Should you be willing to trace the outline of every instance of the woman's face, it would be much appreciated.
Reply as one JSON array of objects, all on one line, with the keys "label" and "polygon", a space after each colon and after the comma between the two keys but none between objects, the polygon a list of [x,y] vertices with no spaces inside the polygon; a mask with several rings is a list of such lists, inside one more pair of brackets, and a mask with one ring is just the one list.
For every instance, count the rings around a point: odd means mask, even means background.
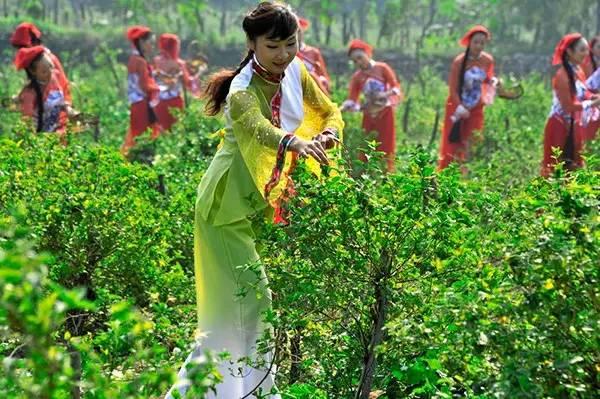
[{"label": "woman's face", "polygon": [[596,40],[591,50],[594,57],[600,58],[600,40]]},{"label": "woman's face", "polygon": [[33,64],[30,70],[33,76],[39,83],[44,84],[48,83],[50,80],[52,75],[52,71],[54,67],[52,62],[50,58],[49,58],[47,54],[43,54],[39,60]]},{"label": "woman's face", "polygon": [[259,36],[254,40],[248,42],[248,47],[255,52],[256,57],[261,66],[265,68],[269,73],[276,75],[281,75],[293,60],[298,52],[298,44],[297,35],[295,34],[285,39],[275,39],[269,38],[265,35]]},{"label": "woman's face", "polygon": [[144,40],[140,40],[139,44],[144,56],[148,57],[152,55],[153,54],[154,46],[154,37],[152,34],[151,36]]},{"label": "woman's face", "polygon": [[470,48],[470,52],[474,57],[478,57],[485,48],[485,47],[487,40],[487,36],[485,33],[480,32],[473,34],[471,37],[469,48]]},{"label": "woman's face", "polygon": [[370,65],[371,59],[366,52],[365,52],[361,50],[355,50],[351,52],[350,57],[351,59],[357,67],[363,70],[364,70],[368,69]]},{"label": "woman's face", "polygon": [[587,41],[583,38],[575,43],[574,47],[567,49],[567,53],[571,62],[577,65],[581,64],[585,59],[589,53],[589,47]]}]

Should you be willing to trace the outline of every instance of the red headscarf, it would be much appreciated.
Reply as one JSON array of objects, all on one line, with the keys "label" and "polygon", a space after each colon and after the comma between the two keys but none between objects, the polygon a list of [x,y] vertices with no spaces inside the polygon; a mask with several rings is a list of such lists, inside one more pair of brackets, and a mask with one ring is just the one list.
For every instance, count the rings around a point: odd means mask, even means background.
[{"label": "red headscarf", "polygon": [[38,28],[32,23],[25,22],[20,24],[19,24],[11,36],[10,41],[11,45],[18,47],[30,47],[33,45],[32,40],[32,36],[38,39],[41,39],[42,34]]},{"label": "red headscarf", "polygon": [[470,41],[473,35],[477,33],[484,33],[487,37],[488,40],[491,40],[491,34],[490,32],[485,26],[481,25],[476,25],[470,29],[459,41],[459,45],[463,47],[468,47],[470,43]]},{"label": "red headscarf", "polygon": [[579,33],[571,33],[564,36],[558,43],[553,54],[552,65],[557,65],[562,64],[562,59],[565,52],[570,45],[575,42],[579,40],[584,37]]},{"label": "red headscarf", "polygon": [[180,51],[180,40],[176,34],[165,33],[159,36],[158,45],[159,49],[173,59],[178,60]]},{"label": "red headscarf", "polygon": [[354,39],[350,42],[348,50],[348,57],[355,50],[361,50],[365,52],[369,57],[371,57],[373,53],[373,47],[371,46],[367,43],[359,39]]},{"label": "red headscarf", "polygon": [[151,33],[151,29],[145,26],[141,26],[137,25],[139,26],[133,26],[127,29],[126,37],[132,42],[139,39],[149,33]]},{"label": "red headscarf", "polygon": [[298,18],[298,23],[300,30],[305,31],[310,27],[310,23],[307,19],[303,18]]},{"label": "red headscarf", "polygon": [[35,59],[39,56],[45,52],[45,48],[42,46],[35,46],[31,47],[24,47],[18,50],[15,57],[14,64],[17,70],[28,68]]}]

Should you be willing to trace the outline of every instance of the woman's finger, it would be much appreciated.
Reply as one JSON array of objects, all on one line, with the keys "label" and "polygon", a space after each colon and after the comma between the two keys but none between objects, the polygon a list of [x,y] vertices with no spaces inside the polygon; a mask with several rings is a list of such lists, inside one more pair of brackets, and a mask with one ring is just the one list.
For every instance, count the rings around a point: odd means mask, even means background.
[{"label": "woman's finger", "polygon": [[308,156],[309,155],[318,162],[322,164],[324,163],[321,157],[317,154],[315,150],[311,149],[310,148],[307,152]]},{"label": "woman's finger", "polygon": [[318,143],[312,143],[314,144],[310,147],[309,147],[312,152],[312,153],[317,161],[323,164],[328,164],[329,162],[324,150],[320,144]]}]

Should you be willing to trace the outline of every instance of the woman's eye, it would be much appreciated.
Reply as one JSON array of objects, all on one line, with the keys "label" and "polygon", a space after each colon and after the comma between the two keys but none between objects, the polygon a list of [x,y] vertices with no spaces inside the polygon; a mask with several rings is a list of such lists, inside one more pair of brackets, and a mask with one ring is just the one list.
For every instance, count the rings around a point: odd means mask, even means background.
[{"label": "woman's eye", "polygon": [[272,49],[277,49],[277,46],[267,46],[267,48]]}]

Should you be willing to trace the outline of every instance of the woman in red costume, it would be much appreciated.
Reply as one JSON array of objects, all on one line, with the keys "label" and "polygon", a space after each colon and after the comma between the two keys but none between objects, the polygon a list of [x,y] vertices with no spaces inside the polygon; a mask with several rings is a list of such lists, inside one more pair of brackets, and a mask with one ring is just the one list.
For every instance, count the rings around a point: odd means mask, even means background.
[{"label": "woman in red costume", "polygon": [[478,25],[468,31],[458,43],[467,49],[453,60],[449,76],[449,95],[446,103],[445,118],[442,132],[438,170],[446,168],[452,161],[463,163],[467,160],[469,148],[474,131],[482,131],[484,127],[484,106],[492,104],[498,79],[494,78],[494,61],[492,56],[484,51],[485,46],[491,38],[490,32],[484,26]]},{"label": "woman in red costume", "polygon": [[184,104],[183,93],[184,87],[188,90],[196,97],[199,93],[199,86],[197,78],[191,77],[185,62],[180,57],[180,39],[175,34],[165,33],[160,36],[158,42],[158,47],[161,53],[154,58],[155,75],[156,81],[160,90],[159,97],[160,101],[155,110],[158,122],[163,129],[168,130],[176,122],[176,118],[171,114],[170,109],[173,108],[184,109]]},{"label": "woman in red costume", "polygon": [[11,36],[10,41],[11,45],[17,49],[38,46],[42,46],[51,61],[53,66],[56,71],[57,78],[65,97],[66,104],[72,104],[69,82],[67,78],[62,65],[58,57],[54,54],[46,47],[42,45],[42,32],[32,23],[25,22],[18,25]]},{"label": "woman in red costume", "polygon": [[[581,66],[589,52],[588,43],[580,33],[572,33],[563,37],[555,49],[552,64],[559,67],[553,79],[553,102],[550,114],[545,128],[544,141],[544,150],[541,174],[546,177],[550,175],[557,161],[564,162],[566,169],[571,170],[581,167],[583,163],[581,152],[583,145],[585,132],[588,125],[598,119],[598,105],[600,105],[600,97],[593,95],[587,88],[585,75]],[[552,155],[556,148],[561,149],[561,155],[558,160]]]},{"label": "woman in red costume", "polygon": [[[582,68],[587,79],[586,83],[589,90],[594,93],[600,93],[600,36],[595,36],[590,43],[590,54],[583,63]],[[597,137],[597,133],[600,128],[600,121],[592,121],[585,130],[585,133],[583,138],[585,142],[593,140]]]},{"label": "woman in red costume", "polygon": [[43,46],[32,46],[19,49],[14,60],[14,64],[17,70],[25,70],[29,80],[18,96],[21,112],[25,118],[33,121],[36,132],[57,132],[61,137],[61,141],[65,142],[64,137],[68,115],[71,110],[66,101],[64,92],[58,77],[60,73],[53,67],[53,62],[46,50]]},{"label": "woman in red costume", "polygon": [[310,74],[322,90],[328,95],[330,91],[330,77],[327,71],[326,64],[319,49],[315,47],[307,45],[304,41],[304,36],[310,25],[310,21],[300,17],[298,22],[299,26],[298,36],[299,42],[299,49],[297,56],[302,60]]},{"label": "woman in red costume", "polygon": [[158,137],[160,129],[157,120],[155,108],[159,103],[159,88],[152,75],[152,69],[146,58],[152,51],[152,42],[153,36],[151,30],[144,26],[133,26],[127,30],[127,38],[131,43],[133,48],[128,63],[128,98],[130,106],[130,128],[126,136],[123,144],[121,148],[122,153],[126,154],[135,143],[135,138],[143,133],[149,128],[152,130],[152,139]]},{"label": "woman in red costume", "polygon": [[[382,62],[377,62],[372,59],[373,49],[370,45],[359,39],[355,39],[349,44],[348,55],[359,69],[352,76],[349,88],[349,97],[342,106],[343,111],[363,111],[363,120],[362,127],[367,132],[377,131],[377,140],[379,144],[377,150],[385,153],[388,171],[393,173],[395,162],[396,141],[395,118],[395,108],[403,98],[401,87],[396,75],[390,66]],[[365,96],[361,105],[360,101],[361,93]]]}]

